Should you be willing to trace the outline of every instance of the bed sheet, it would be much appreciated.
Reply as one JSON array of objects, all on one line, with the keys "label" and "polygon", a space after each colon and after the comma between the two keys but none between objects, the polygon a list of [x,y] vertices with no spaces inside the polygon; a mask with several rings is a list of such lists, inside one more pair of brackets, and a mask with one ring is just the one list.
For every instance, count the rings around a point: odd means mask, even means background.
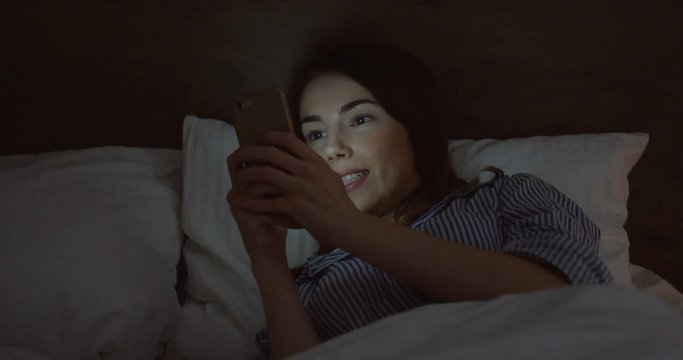
[{"label": "bed sheet", "polygon": [[[636,290],[625,287],[578,287],[555,290],[529,295],[509,295],[487,302],[431,305],[391,317],[333,340],[292,358],[296,360],[325,359],[384,359],[503,358],[507,359],[550,358],[562,359],[583,358],[587,359],[636,358],[679,359],[683,353],[683,295],[655,273],[632,263],[629,267]],[[45,356],[27,349],[0,346],[0,358],[20,360],[50,360]]]},{"label": "bed sheet", "polygon": [[[495,330],[502,326],[512,329],[518,319],[521,324],[531,324],[536,331],[527,330],[517,333],[514,337],[515,343],[529,342],[540,334],[552,342],[548,337],[556,336],[558,341],[564,341],[566,345],[587,346],[599,351],[607,351],[605,358],[611,358],[610,346],[616,348],[615,342],[603,345],[587,336],[571,343],[566,338],[587,329],[595,338],[620,336],[614,331],[622,326],[634,327],[635,322],[641,320],[646,324],[662,319],[662,314],[671,313],[683,316],[683,295],[660,276],[638,265],[630,264],[629,270],[636,288],[616,287],[614,292],[598,289],[573,293],[574,288],[568,288],[561,292],[526,298],[515,295],[488,302],[479,302],[445,305],[445,310],[417,310],[417,315],[408,313],[396,315],[366,329],[360,329],[324,344],[294,359],[342,358],[453,358],[457,355],[467,358],[501,357],[514,349],[508,348],[497,353],[476,353],[491,345],[484,341],[469,339],[458,324],[464,321],[484,332],[490,326],[491,336],[504,336],[503,330]],[[467,345],[459,351],[450,354],[452,345],[442,341],[443,335],[454,331]],[[535,318],[538,306],[553,309],[566,316],[554,319],[547,317]],[[187,344],[212,349],[220,347],[218,334],[200,338],[205,344]],[[527,343],[528,349],[524,349],[511,358],[545,357],[533,350],[535,345]],[[623,341],[627,339],[638,342],[638,329],[625,333]],[[574,352],[565,356],[557,353],[549,358],[573,358],[585,355]],[[597,294],[602,302],[585,304],[591,294]],[[260,353],[252,352],[243,358],[261,359]],[[432,316],[444,322],[433,322],[420,318]],[[185,326],[181,331],[189,332],[202,330],[200,325],[196,330]],[[244,341],[253,345],[253,336],[249,335]],[[585,316],[572,319],[571,314],[577,312]],[[563,332],[559,324],[570,326],[570,330]],[[385,353],[375,353],[375,349],[387,348]],[[170,353],[169,359],[183,359]],[[418,330],[413,322],[424,323]],[[635,298],[624,304],[621,297],[626,299]],[[224,349],[221,354],[231,353],[230,349]],[[375,338],[385,342],[375,345]],[[225,323],[230,323],[230,317],[221,320]],[[592,320],[589,315],[594,313],[598,316]],[[530,319],[519,318],[518,314],[524,315]],[[678,328],[679,334],[683,334],[683,328]],[[551,328],[554,320],[558,325]],[[683,335],[677,335],[682,342]],[[247,353],[238,351],[242,356]],[[678,325],[683,326],[683,319]]]},{"label": "bed sheet", "polygon": [[589,285],[568,287],[521,295],[508,295],[484,302],[468,302],[430,305],[384,319],[369,326],[339,337],[291,358],[295,360],[330,359],[592,359],[683,359],[683,314],[648,292],[624,286]]},{"label": "bed sheet", "polygon": [[683,294],[671,285],[670,283],[660,276],[649,270],[638,265],[632,263],[628,265],[634,287],[647,292],[661,299],[664,303],[669,304],[683,313]]}]

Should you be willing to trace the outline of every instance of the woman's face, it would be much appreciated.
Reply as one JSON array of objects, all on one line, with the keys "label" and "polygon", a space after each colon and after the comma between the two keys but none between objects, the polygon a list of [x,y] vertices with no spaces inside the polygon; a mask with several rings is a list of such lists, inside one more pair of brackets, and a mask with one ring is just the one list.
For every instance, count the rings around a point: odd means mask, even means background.
[{"label": "woman's face", "polygon": [[419,177],[414,166],[414,155],[406,128],[383,109],[369,91],[347,76],[337,73],[325,73],[316,77],[308,83],[302,94],[300,105],[302,132],[308,145],[328,162],[332,169],[341,176],[348,194],[358,209],[364,212],[392,220],[395,209],[399,204],[419,183]]}]

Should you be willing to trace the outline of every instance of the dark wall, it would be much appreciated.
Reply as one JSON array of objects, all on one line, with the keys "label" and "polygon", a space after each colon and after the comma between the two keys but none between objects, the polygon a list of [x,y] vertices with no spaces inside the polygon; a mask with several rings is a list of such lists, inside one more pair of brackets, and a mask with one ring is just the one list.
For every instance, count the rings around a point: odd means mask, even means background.
[{"label": "dark wall", "polygon": [[[186,113],[229,119],[229,104],[241,93],[263,87],[286,84],[291,67],[322,34],[347,33],[399,43],[417,53],[437,73],[452,113],[452,138],[505,137],[615,131],[651,133],[650,145],[631,175],[631,195],[627,228],[633,240],[633,259],[666,276],[683,260],[683,148],[681,144],[683,113],[683,12],[678,1],[597,0],[561,1],[522,0],[443,1],[393,0],[371,1],[267,0],[177,2],[119,0],[99,1],[12,1],[2,9],[3,39],[1,103],[3,120],[0,135],[0,154],[30,153],[104,145],[181,148],[181,121]],[[678,287],[683,289],[683,275],[675,275]]]}]

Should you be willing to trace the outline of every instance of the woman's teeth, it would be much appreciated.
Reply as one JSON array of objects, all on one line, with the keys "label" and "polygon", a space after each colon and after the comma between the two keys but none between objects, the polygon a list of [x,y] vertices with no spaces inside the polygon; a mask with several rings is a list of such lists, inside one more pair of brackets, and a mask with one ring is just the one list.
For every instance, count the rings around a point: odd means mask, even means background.
[{"label": "woman's teeth", "polygon": [[343,176],[342,179],[345,186],[366,176],[369,174],[369,171],[363,171],[355,173],[354,173]]}]

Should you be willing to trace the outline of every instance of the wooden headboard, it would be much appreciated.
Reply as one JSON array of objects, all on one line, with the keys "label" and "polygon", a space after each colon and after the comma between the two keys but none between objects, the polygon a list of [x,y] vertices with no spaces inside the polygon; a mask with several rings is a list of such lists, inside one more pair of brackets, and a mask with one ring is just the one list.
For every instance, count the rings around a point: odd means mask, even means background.
[{"label": "wooden headboard", "polygon": [[667,278],[675,286],[683,290],[683,147],[680,141],[683,127],[683,17],[672,2],[618,1],[575,1],[567,2],[486,0],[482,1],[395,0],[367,1],[270,0],[212,1],[181,3],[119,0],[81,2],[15,1],[4,10],[5,37],[2,64],[3,125],[0,134],[0,155],[32,153],[106,145],[180,148],[183,116],[192,114],[229,120],[229,104],[243,92],[269,86],[285,86],[293,65],[305,55],[311,44],[325,37],[348,36],[374,38],[401,45],[419,55],[438,76],[445,98],[452,102],[451,138],[493,138],[596,132],[649,132],[651,143],[630,176],[631,191],[627,229],[632,243],[631,260]]}]

